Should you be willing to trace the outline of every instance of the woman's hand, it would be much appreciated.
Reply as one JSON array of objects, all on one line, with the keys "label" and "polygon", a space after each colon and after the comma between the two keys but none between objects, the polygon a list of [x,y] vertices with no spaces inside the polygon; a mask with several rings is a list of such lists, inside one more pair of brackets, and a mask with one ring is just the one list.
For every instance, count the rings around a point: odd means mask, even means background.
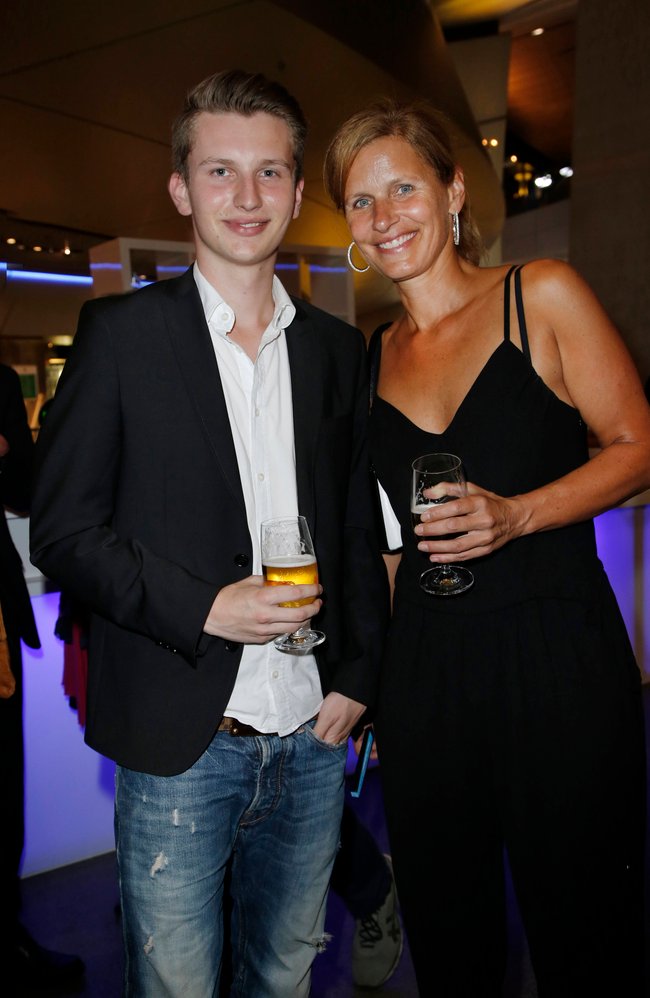
[{"label": "woman's hand", "polygon": [[466,496],[451,499],[441,505],[433,505],[421,515],[421,522],[414,530],[419,539],[418,550],[429,553],[431,563],[461,562],[482,556],[496,550],[524,532],[525,516],[524,506],[518,497],[505,498],[468,482]]}]

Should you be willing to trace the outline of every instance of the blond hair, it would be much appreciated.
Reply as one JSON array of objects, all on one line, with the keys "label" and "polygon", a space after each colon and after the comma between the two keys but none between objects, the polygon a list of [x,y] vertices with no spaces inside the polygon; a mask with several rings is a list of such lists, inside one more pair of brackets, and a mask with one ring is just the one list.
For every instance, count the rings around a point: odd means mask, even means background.
[{"label": "blond hair", "polygon": [[202,112],[215,113],[236,113],[248,116],[260,112],[276,116],[287,124],[291,136],[294,161],[294,178],[296,182],[302,177],[305,141],[307,133],[307,123],[299,103],[280,83],[269,80],[261,74],[253,74],[237,69],[215,73],[198,84],[187,93],[183,108],[172,127],[172,169],[188,180],[188,158],[192,148],[195,120]]}]

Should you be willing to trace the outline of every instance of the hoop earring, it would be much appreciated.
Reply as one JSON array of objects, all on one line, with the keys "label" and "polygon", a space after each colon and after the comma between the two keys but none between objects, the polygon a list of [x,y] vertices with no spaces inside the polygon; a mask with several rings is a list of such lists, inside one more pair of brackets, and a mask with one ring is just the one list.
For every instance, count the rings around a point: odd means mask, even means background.
[{"label": "hoop earring", "polygon": [[347,252],[347,258],[350,268],[354,271],[358,273],[365,273],[370,269],[370,265],[368,263],[364,268],[360,268],[355,265],[352,259],[352,249],[356,244],[354,240],[353,240],[348,247]]},{"label": "hoop earring", "polygon": [[459,215],[456,211],[451,213],[452,218],[452,222],[453,240],[455,246],[458,246],[460,242],[460,226]]}]

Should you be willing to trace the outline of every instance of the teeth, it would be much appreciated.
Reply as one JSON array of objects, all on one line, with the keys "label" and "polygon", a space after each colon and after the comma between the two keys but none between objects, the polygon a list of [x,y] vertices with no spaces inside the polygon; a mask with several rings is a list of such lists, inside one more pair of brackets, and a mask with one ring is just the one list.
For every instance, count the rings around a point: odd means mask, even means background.
[{"label": "teeth", "polygon": [[395,238],[395,239],[379,244],[379,248],[384,249],[391,249],[396,248],[404,244],[414,237],[414,233],[410,233]]}]

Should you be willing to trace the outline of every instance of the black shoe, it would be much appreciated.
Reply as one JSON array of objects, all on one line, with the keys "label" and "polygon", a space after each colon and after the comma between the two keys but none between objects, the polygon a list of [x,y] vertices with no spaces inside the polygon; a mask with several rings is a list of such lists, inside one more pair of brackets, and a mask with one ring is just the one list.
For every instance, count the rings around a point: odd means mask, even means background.
[{"label": "black shoe", "polygon": [[76,955],[61,953],[47,949],[36,942],[23,926],[20,926],[16,945],[9,957],[9,962],[12,966],[12,975],[23,988],[38,986],[52,987],[77,984],[82,980],[85,969],[83,961]]}]

